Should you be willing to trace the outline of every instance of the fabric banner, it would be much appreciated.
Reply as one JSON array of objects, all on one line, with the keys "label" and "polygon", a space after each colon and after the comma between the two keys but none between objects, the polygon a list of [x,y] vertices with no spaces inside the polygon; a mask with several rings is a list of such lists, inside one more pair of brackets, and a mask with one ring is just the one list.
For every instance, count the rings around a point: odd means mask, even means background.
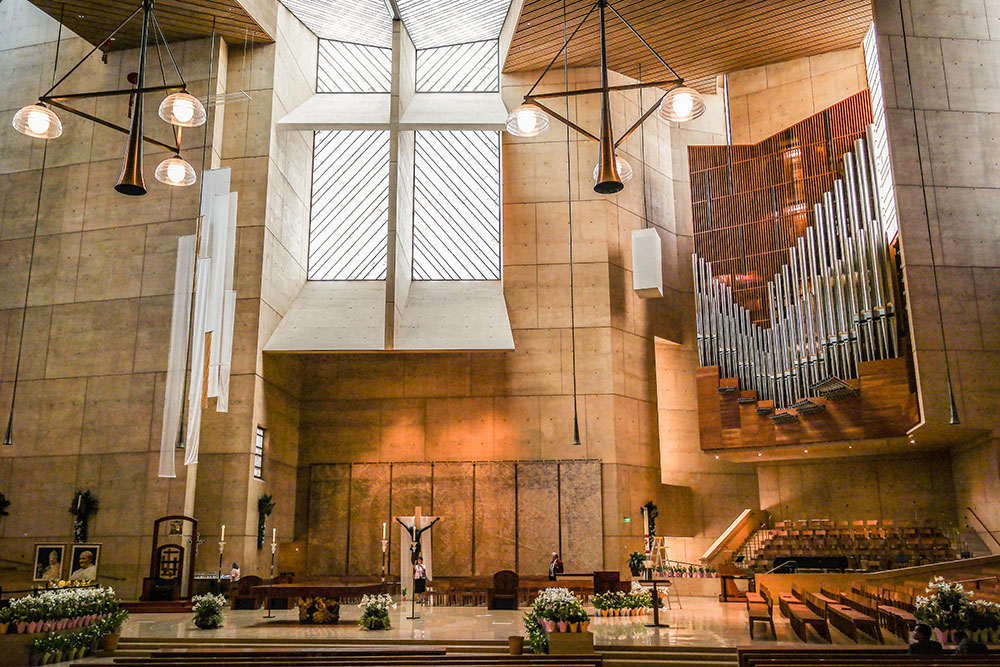
[{"label": "fabric banner", "polygon": [[191,380],[188,395],[188,421],[186,439],[185,465],[197,464],[205,371],[205,322],[207,299],[202,288],[209,278],[212,262],[211,258],[198,259],[197,266],[194,318],[192,330],[194,332],[191,348]]},{"label": "fabric banner", "polygon": [[196,236],[191,235],[178,238],[178,243],[169,350],[162,424],[158,477],[175,477],[175,453],[183,404],[192,293],[192,281],[195,264]]}]

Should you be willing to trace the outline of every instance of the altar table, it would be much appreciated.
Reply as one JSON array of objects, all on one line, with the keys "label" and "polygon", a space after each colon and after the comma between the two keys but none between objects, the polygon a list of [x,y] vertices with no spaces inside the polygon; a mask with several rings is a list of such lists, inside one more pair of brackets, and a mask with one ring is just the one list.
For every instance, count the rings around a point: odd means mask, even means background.
[{"label": "altar table", "polygon": [[334,624],[339,621],[340,597],[356,597],[366,594],[378,594],[386,592],[386,586],[381,583],[357,583],[341,584],[304,582],[300,583],[267,584],[253,587],[252,591],[255,597],[268,600],[276,598],[298,599],[299,622],[305,624]]}]

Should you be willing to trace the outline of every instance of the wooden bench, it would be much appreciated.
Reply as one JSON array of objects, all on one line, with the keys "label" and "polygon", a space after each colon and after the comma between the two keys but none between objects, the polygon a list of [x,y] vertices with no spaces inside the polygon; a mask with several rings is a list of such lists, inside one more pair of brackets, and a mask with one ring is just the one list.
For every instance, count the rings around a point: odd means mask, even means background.
[{"label": "wooden bench", "polygon": [[808,608],[808,606],[802,603],[792,603],[787,605],[788,617],[793,630],[798,637],[804,642],[808,642],[808,627],[812,626],[816,633],[828,642],[832,642],[828,625],[826,619],[820,616]]},{"label": "wooden bench", "polygon": [[818,647],[807,648],[747,647],[738,649],[739,667],[854,667],[977,667],[997,664],[998,654],[970,656],[948,654],[936,656],[908,655],[906,648]]},{"label": "wooden bench", "polygon": [[878,620],[874,618],[843,605],[835,604],[828,604],[827,609],[827,619],[830,624],[856,642],[860,642],[859,632],[863,632],[879,642],[884,643]]},{"label": "wooden bench", "polygon": [[781,614],[787,618],[790,616],[789,611],[789,605],[802,604],[804,603],[791,594],[784,593],[778,595],[779,607]]}]

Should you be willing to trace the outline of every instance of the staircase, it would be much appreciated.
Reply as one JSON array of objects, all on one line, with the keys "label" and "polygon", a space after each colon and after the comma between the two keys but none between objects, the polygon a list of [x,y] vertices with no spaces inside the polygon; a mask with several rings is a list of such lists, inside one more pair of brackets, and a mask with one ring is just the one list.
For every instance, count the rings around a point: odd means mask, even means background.
[{"label": "staircase", "polygon": [[[319,647],[404,646],[442,647],[447,654],[438,660],[438,664],[445,667],[451,657],[468,666],[470,657],[482,656],[484,664],[497,664],[497,659],[508,654],[508,643],[502,640],[452,640],[428,641],[409,639],[307,639],[216,638],[128,638],[123,637],[116,652],[97,661],[90,659],[69,664],[81,666],[120,664],[150,658],[151,654],[162,649],[199,649],[238,650],[252,652],[254,648],[271,652],[283,649],[296,650]],[[736,648],[716,647],[602,645],[595,648],[603,660],[602,665],[610,667],[738,667]]]}]

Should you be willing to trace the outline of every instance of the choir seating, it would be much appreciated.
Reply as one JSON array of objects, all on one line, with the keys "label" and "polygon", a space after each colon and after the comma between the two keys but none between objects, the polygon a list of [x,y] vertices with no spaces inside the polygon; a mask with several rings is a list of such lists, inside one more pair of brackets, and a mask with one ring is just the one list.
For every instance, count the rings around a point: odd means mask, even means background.
[{"label": "choir seating", "polygon": [[785,562],[792,561],[798,570],[810,569],[864,571],[874,571],[941,562],[954,559],[957,553],[950,539],[940,527],[932,525],[914,525],[904,521],[880,520],[833,521],[822,519],[778,521],[750,560],[748,567],[755,572],[766,572]]}]

